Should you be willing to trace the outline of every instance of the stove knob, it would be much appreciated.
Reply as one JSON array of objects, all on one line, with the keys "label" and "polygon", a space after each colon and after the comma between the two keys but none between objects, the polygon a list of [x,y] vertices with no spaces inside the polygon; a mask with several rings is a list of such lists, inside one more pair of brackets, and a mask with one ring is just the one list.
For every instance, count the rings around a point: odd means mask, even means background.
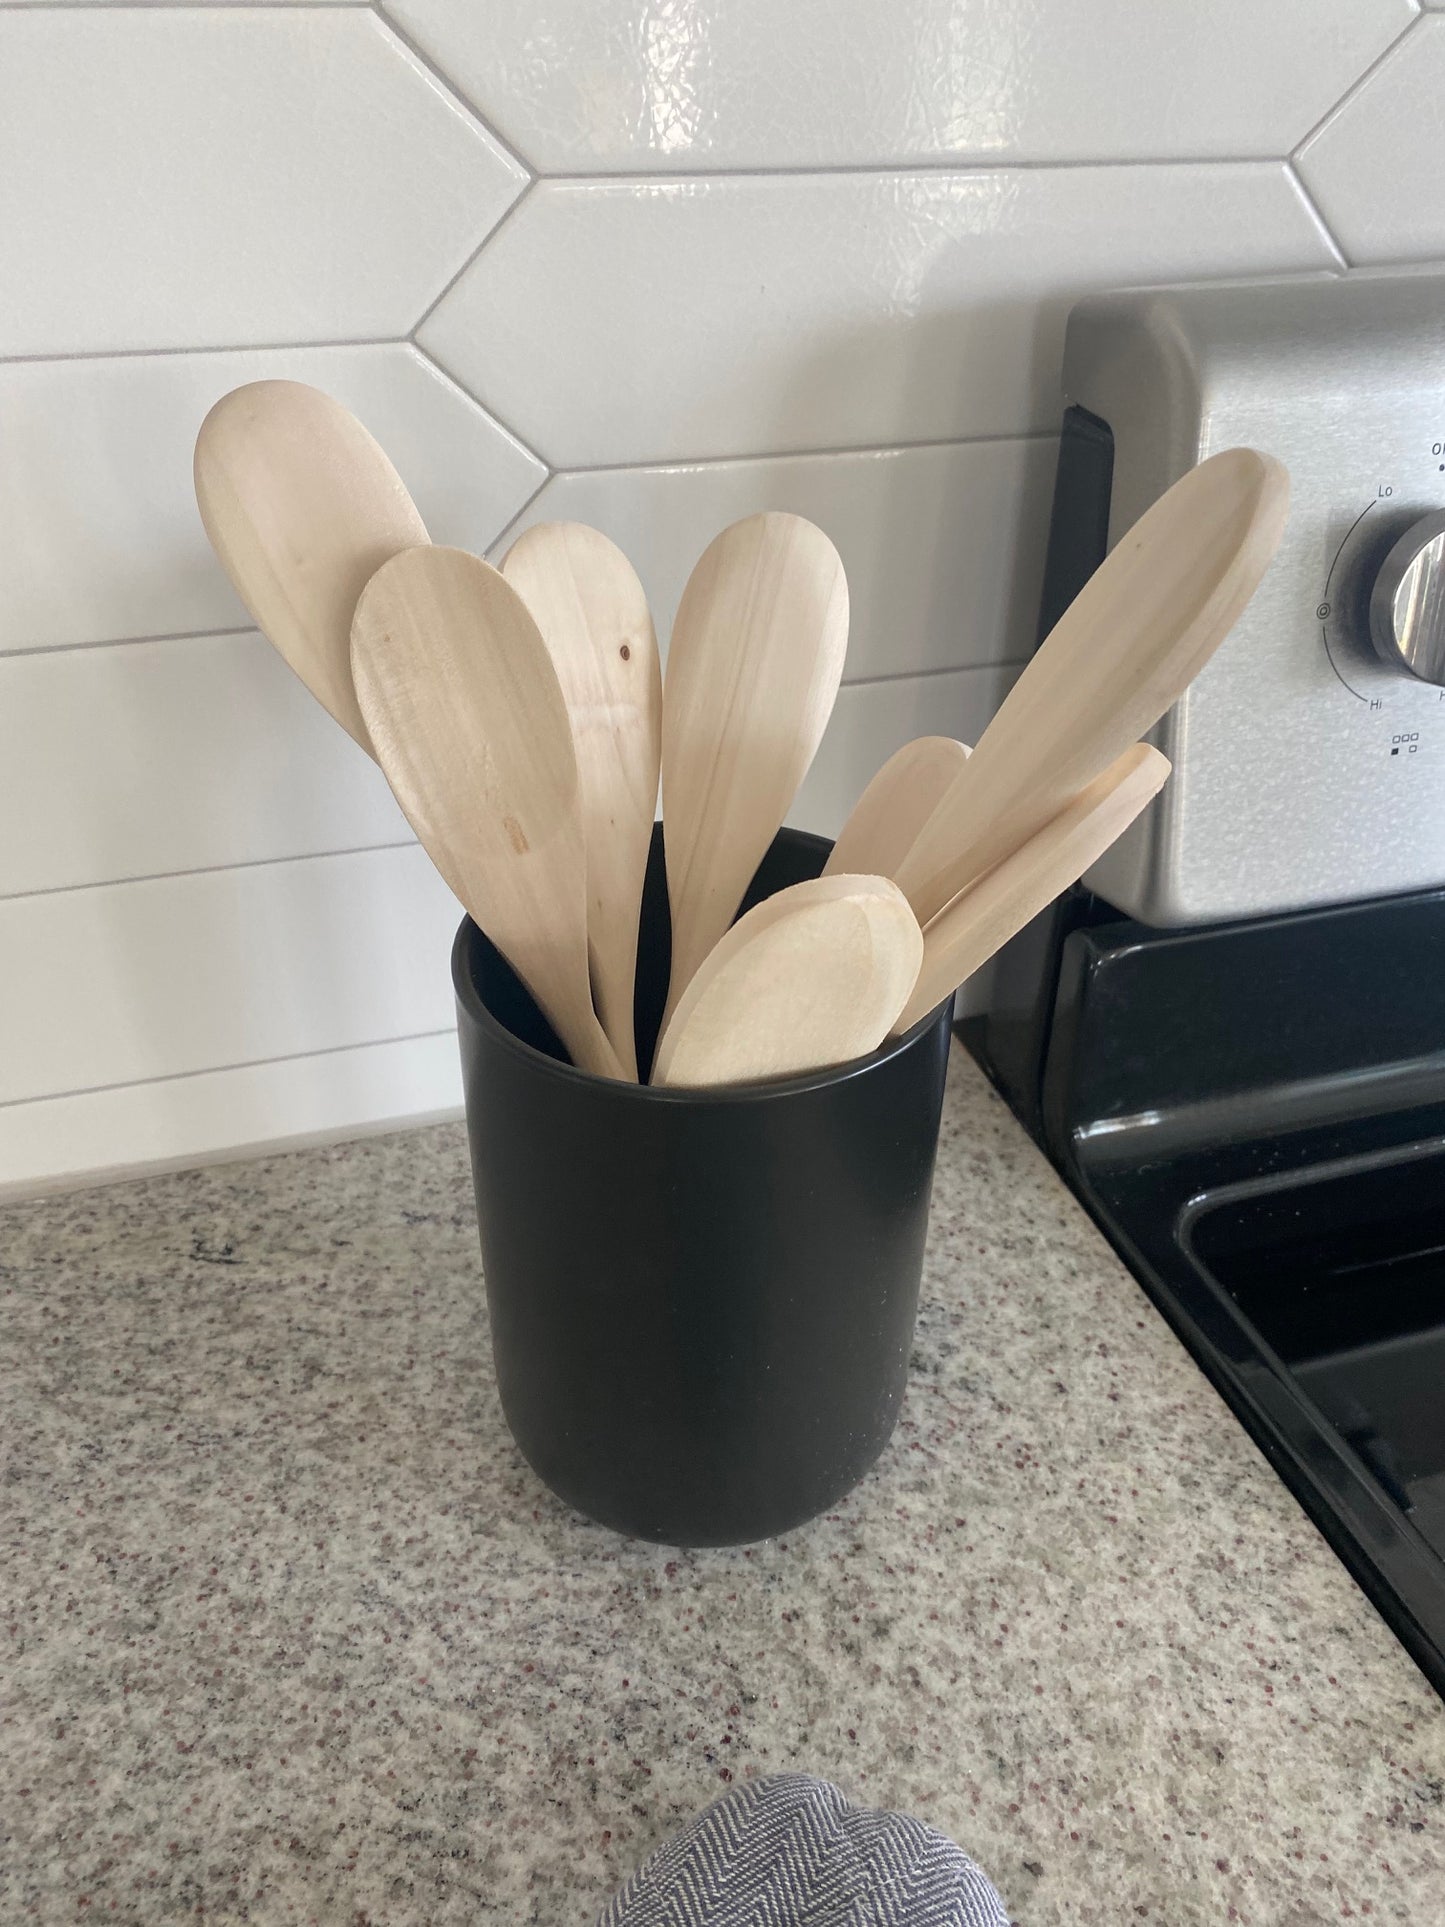
[{"label": "stove knob", "polygon": [[1392,667],[1402,667],[1424,681],[1445,686],[1445,510],[1417,520],[1395,542],[1380,567],[1369,601],[1369,624],[1372,642],[1379,656]]}]

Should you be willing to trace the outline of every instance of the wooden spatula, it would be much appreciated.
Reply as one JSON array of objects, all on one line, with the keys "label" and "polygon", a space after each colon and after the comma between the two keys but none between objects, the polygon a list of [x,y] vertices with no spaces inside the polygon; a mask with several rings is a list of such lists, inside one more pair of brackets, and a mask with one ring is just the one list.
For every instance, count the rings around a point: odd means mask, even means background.
[{"label": "wooden spatula", "polygon": [[1153,747],[1141,743],[1130,748],[1047,823],[933,919],[924,932],[924,957],[915,987],[892,1032],[898,1035],[920,1020],[1080,876],[1099,858],[1156,794],[1170,773],[1170,762]]},{"label": "wooden spatula", "polygon": [[673,951],[669,1013],[702,961],[730,924],[753,873],[783,822],[828,721],[842,673],[848,622],[847,586],[837,551],[822,531],[796,515],[773,512],[751,516],[720,533],[700,558],[684,590],[671,637],[663,700],[662,792]]},{"label": "wooden spatula", "polygon": [[1235,448],[1212,457],[1172,486],[1116,545],[1031,660],[895,873],[924,926],[940,909],[1039,829],[1174,704],[1237,620],[1265,572],[1282,535],[1288,506],[1288,474],[1275,459],[1249,448]]},{"label": "wooden spatula", "polygon": [[581,523],[551,523],[534,526],[517,539],[501,568],[532,613],[553,660],[569,710],[578,768],[587,879],[587,924],[594,995],[601,1022],[625,1070],[636,1076],[633,1003],[641,899],[657,803],[661,749],[662,682],[657,643],[644,590],[627,558],[604,534]]},{"label": "wooden spatula", "polygon": [[726,933],[691,979],[659,1044],[652,1082],[676,1086],[709,1086],[785,1076],[847,1061],[875,1049],[909,997],[922,958],[923,938],[902,892],[884,878],[839,875],[813,879],[783,890],[754,907]]},{"label": "wooden spatula", "polygon": [[945,736],[925,736],[906,743],[883,764],[853,807],[824,868],[824,873],[870,873],[891,878],[970,753],[968,746]]},{"label": "wooden spatula", "polygon": [[624,1073],[593,1011],[588,981],[585,876],[577,770],[565,698],[540,633],[520,597],[496,570],[470,554],[446,547],[417,547],[384,563],[362,592],[352,624],[351,660],[356,692],[376,756],[422,844],[469,913],[518,972],[579,1067],[615,1079]]},{"label": "wooden spatula", "polygon": [[194,454],[194,485],[201,517],[213,548],[254,621],[330,714],[369,752],[371,746],[352,683],[349,649],[351,620],[362,589],[383,562],[403,549],[428,542],[427,531],[402,482],[372,435],[337,401],[312,387],[292,381],[265,380],[233,390],[214,405],[201,425]]}]

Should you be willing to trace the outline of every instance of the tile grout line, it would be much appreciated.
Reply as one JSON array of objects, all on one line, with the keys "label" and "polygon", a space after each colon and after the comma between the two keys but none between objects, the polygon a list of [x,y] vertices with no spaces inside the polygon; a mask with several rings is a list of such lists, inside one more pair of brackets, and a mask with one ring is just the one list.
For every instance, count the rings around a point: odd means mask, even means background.
[{"label": "tile grout line", "polygon": [[1292,170],[1297,172],[1297,164],[1307,148],[1363,89],[1428,17],[1426,10],[1420,9],[1406,25],[1346,88],[1343,92],[1288,153],[1286,159]]},{"label": "tile grout line", "polygon": [[1294,160],[1290,159],[1286,164],[1286,170],[1307,211],[1315,223],[1322,239],[1329,248],[1339,268],[1347,271],[1352,265],[1341,244],[1330,227],[1318,202],[1301,175]]},{"label": "tile grout line", "polygon": [[515,520],[555,472],[542,454],[487,403],[482,400],[445,365],[432,350],[411,336],[402,345],[407,347],[459,393],[467,403],[481,413],[545,470],[544,477],[522,508],[515,511],[511,519]]},{"label": "tile grout line", "polygon": [[372,13],[387,34],[417,62],[476,125],[481,128],[502,154],[527,176],[522,193],[537,179],[536,171],[514,145],[497,131],[446,72],[387,11],[383,0],[368,0],[366,10]]},{"label": "tile grout line", "polygon": [[910,453],[915,451],[1056,441],[1059,435],[1058,428],[1031,428],[1023,431],[943,437],[914,440],[824,447],[808,446],[720,455],[666,455],[609,463],[559,464],[553,471],[554,478],[671,469],[753,465],[766,462]]},{"label": "tile grout line", "polygon": [[79,653],[112,648],[128,648],[150,644],[212,640],[260,634],[253,623],[210,629],[193,629],[118,637],[106,637],[52,644],[30,645],[15,649],[0,649],[0,674],[7,662]]},{"label": "tile grout line", "polygon": [[977,158],[958,156],[865,163],[824,163],[745,166],[738,165],[682,170],[647,169],[582,172],[535,170],[535,186],[680,186],[717,181],[852,177],[889,180],[902,176],[975,176],[1029,172],[1069,172],[1216,167],[1238,168],[1279,165],[1286,157],[1278,151],[1254,154],[1072,158]]},{"label": "tile grout line", "polygon": [[36,889],[0,893],[0,906],[100,890],[118,889],[134,885],[173,881],[240,871],[251,871],[291,863],[305,863],[421,848],[414,835],[404,839],[343,848],[190,866],[178,869],[127,876],[96,879],[81,883],[54,885]]},{"label": "tile grout line", "polygon": [[79,1087],[27,1097],[0,1099],[0,1113],[36,1104],[108,1094],[115,1091],[144,1089],[154,1085],[178,1083],[204,1077],[340,1055],[353,1051],[426,1041],[455,1035],[455,1026],[286,1053],[255,1059],[246,1059],[184,1071],[164,1073],[148,1078],[127,1079],[86,1087]]},{"label": "tile grout line", "polygon": [[488,551],[497,549],[502,543],[507,541],[522,518],[538,499],[555,477],[555,472],[549,469],[542,480],[497,534],[486,546]]},{"label": "tile grout line", "polygon": [[[38,900],[102,890],[269,868],[285,864],[309,863],[422,848],[415,835],[400,839],[313,851],[304,851],[250,859],[242,858],[221,862],[21,890],[0,892],[0,907]],[[840,689],[869,689],[898,683],[921,682],[949,676],[971,676],[997,674],[1022,667],[1027,657],[1007,656],[982,662],[945,664],[855,676],[844,676]]]},{"label": "tile grout line", "polygon": [[[870,161],[735,164],[673,171],[641,167],[572,172],[535,166],[462,90],[457,82],[390,13],[385,0],[285,0],[285,11],[311,10],[337,14],[369,12],[527,178],[527,187],[542,181],[567,185],[684,184],[690,181],[828,175],[888,176],[911,173],[988,173],[1034,170],[1082,170],[1139,167],[1247,166],[1294,159],[1429,15],[1429,9],[1417,3],[1414,15],[1285,157],[1276,152],[1109,155],[979,156],[965,152],[880,158]],[[197,11],[257,11],[257,0],[125,0],[125,12]],[[0,13],[116,12],[108,0],[31,0],[23,6],[16,0],[0,0]],[[191,349],[121,351],[142,353],[191,352]]]},{"label": "tile grout line", "polygon": [[[172,871],[153,872],[22,891],[0,891],[0,904],[25,897],[61,894],[76,890],[202,874],[232,869],[246,869],[293,861],[309,861],[324,856],[350,856],[380,849],[408,848],[417,840],[414,836],[393,841],[256,859],[240,858],[221,863],[198,865]],[[0,653],[0,679],[9,661],[37,661],[61,655],[143,647],[152,644],[247,637],[266,640],[260,631],[250,626],[237,629],[167,634],[38,647]],[[964,662],[844,677],[841,687],[867,687],[875,684],[1010,667],[1026,658],[1003,657],[979,662]],[[544,480],[486,547],[489,551],[500,546],[548,484]]]},{"label": "tile grout line", "polygon": [[[410,338],[403,334],[380,337],[293,340],[280,342],[189,344],[181,346],[35,352],[0,356],[0,367],[66,362],[124,360],[249,353],[288,353],[319,350],[405,346]],[[8,10],[0,3],[0,13]]]},{"label": "tile grout line", "polygon": [[[447,72],[390,13],[385,0],[286,0],[285,11],[310,10],[332,13],[372,13],[383,28],[424,70],[527,178],[525,189],[541,181],[568,185],[640,183],[680,184],[695,180],[805,177],[809,175],[890,176],[900,174],[967,173],[1143,167],[1240,166],[1266,164],[1282,158],[1277,152],[1216,154],[984,157],[962,153],[882,158],[871,161],[739,164],[675,171],[627,168],[581,172],[555,171],[533,165],[511,140],[504,136]],[[130,12],[195,11],[203,4],[208,12],[257,11],[257,0],[125,0],[125,10]],[[107,0],[32,0],[22,7],[13,0],[0,0],[0,12],[115,12]],[[1420,10],[1361,78],[1361,82],[1425,16]]]},{"label": "tile grout line", "polygon": [[850,678],[845,676],[840,688],[871,688],[901,682],[923,681],[949,676],[984,674],[1023,668],[1030,658],[1026,655],[1018,657],[1011,656],[979,663],[941,665],[925,669],[903,670]]},{"label": "tile grout line", "polygon": [[[455,96],[468,114],[528,176],[524,186],[405,333],[356,337],[300,338],[254,342],[219,341],[125,348],[32,351],[0,355],[0,368],[74,361],[99,361],[247,353],[282,353],[402,345],[415,346],[503,427],[507,426],[416,338],[421,329],[540,184],[586,187],[677,186],[733,180],[849,177],[884,180],[907,175],[978,175],[1028,171],[1076,172],[1093,169],[1276,165],[1290,172],[1292,157],[1256,156],[983,162],[963,163],[951,156],[934,163],[714,169],[679,173],[547,174],[531,169],[459,95]],[[454,95],[443,74],[417,50],[374,0],[364,4],[335,4],[335,0],[309,0],[313,10],[369,12]],[[23,11],[115,11],[102,0],[43,0]],[[189,6],[191,0],[150,0],[140,11]],[[554,472],[561,472],[512,429],[506,431]],[[251,10],[251,0],[220,0],[221,10]],[[628,463],[588,465],[597,469],[656,464]],[[23,10],[0,1],[0,13]],[[1381,59],[1399,46],[1403,33]],[[706,457],[709,461],[747,457]]]},{"label": "tile grout line", "polygon": [[[899,456],[935,450],[1020,446],[1049,443],[1057,440],[1057,430],[1038,429],[1016,434],[956,437],[916,442],[872,444],[835,448],[805,448],[721,456],[677,457],[609,464],[550,467],[532,446],[459,383],[426,349],[415,343],[376,344],[409,346],[547,471],[532,491],[484,545],[489,551],[505,540],[551,482],[577,476],[656,472],[674,468],[700,469],[756,466],[789,461],[824,461],[862,456]],[[156,644],[215,640],[262,635],[253,622],[212,628],[174,630],[0,649],[0,675],[7,662]]]},{"label": "tile grout line", "polygon": [[436,295],[428,302],[409,329],[405,338],[414,345],[420,346],[416,339],[419,330],[426,324],[503,228],[527,201],[536,184],[535,180],[529,180],[488,231],[473,247]]}]

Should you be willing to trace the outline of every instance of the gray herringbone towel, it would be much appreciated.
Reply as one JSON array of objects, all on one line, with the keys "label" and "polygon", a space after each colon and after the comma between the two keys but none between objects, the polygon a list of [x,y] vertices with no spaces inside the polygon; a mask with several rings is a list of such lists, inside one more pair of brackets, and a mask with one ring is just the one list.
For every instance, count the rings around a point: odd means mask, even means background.
[{"label": "gray herringbone towel", "polygon": [[791,1775],[760,1779],[734,1788],[649,1859],[604,1909],[595,1927],[1010,1927],[1000,1896],[978,1867],[949,1838],[909,1816],[852,1806],[837,1787],[821,1779]]}]

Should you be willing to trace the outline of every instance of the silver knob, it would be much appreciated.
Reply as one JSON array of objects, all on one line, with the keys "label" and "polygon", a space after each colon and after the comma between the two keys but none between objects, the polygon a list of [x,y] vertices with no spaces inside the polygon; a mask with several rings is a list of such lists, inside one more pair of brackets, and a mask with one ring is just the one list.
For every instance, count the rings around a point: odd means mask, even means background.
[{"label": "silver knob", "polygon": [[1445,686],[1445,510],[1417,520],[1397,540],[1382,563],[1369,600],[1369,624],[1372,642],[1379,656],[1391,666],[1401,666],[1424,681]]}]

